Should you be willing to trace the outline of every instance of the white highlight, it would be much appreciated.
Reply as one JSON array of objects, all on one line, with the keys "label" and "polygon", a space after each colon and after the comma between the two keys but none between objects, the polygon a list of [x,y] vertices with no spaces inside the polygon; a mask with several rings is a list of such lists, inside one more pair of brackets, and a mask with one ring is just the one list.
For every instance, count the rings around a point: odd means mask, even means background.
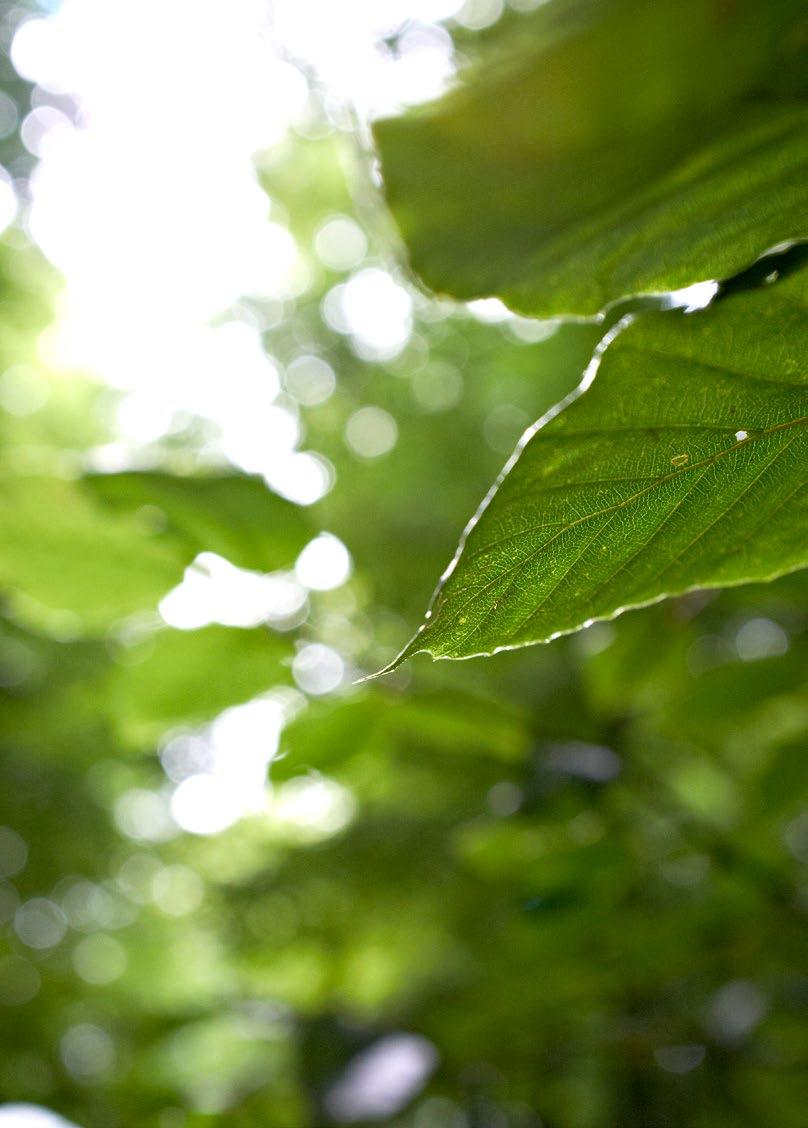
[{"label": "white highlight", "polygon": [[[336,4],[329,0],[274,0],[273,21],[276,36],[293,57],[306,62],[339,100],[354,106],[362,117],[391,113],[401,106],[434,98],[444,90],[454,74],[453,47],[448,33],[436,23],[453,16],[462,6],[464,0],[353,0],[348,4]],[[382,41],[400,30],[396,52]]]},{"label": "white highlight", "polygon": [[79,1128],[74,1123],[69,1121],[45,1108],[25,1103],[11,1103],[0,1106],[0,1128]]},{"label": "white highlight", "polygon": [[738,655],[743,662],[755,661],[784,654],[789,650],[789,638],[783,628],[776,621],[763,617],[749,619],[738,628],[735,638],[735,644]]},{"label": "white highlight", "polygon": [[504,0],[466,0],[457,16],[458,22],[472,30],[479,31],[493,25],[502,15],[504,8]]},{"label": "white highlight", "polygon": [[324,839],[338,833],[349,823],[354,813],[355,805],[350,792],[335,781],[316,775],[293,778],[283,783],[273,795],[270,808],[273,819],[282,825],[296,837],[309,841]]},{"label": "white highlight", "polygon": [[178,629],[193,630],[215,623],[227,626],[249,628],[268,622],[281,627],[296,625],[306,610],[306,590],[294,576],[281,572],[264,574],[237,567],[216,554],[207,552],[199,555],[186,571],[182,582],[162,599],[159,605],[160,614],[168,625]]},{"label": "white highlight", "polygon": [[308,407],[316,406],[326,401],[334,392],[336,385],[336,376],[330,365],[320,357],[313,355],[302,355],[291,362],[287,368],[284,381],[287,391],[301,404]]},{"label": "white highlight", "polygon": [[[280,386],[276,367],[264,354],[259,325],[233,321],[214,328],[208,322],[228,310],[245,294],[283,304],[308,285],[309,272],[293,237],[259,185],[253,163],[254,152],[271,147],[307,112],[309,93],[303,74],[281,58],[260,0],[231,0],[225,14],[216,0],[118,0],[66,0],[52,17],[27,21],[16,33],[11,52],[20,73],[50,90],[72,94],[80,105],[81,127],[46,106],[33,110],[24,123],[25,143],[42,158],[32,177],[31,233],[68,280],[58,324],[42,338],[42,359],[51,366],[87,371],[131,395],[122,403],[118,419],[124,435],[136,443],[153,442],[171,430],[174,417],[201,416],[220,429],[220,449],[238,468],[261,474],[285,495],[308,504],[322,496],[331,483],[321,464],[295,449],[300,437],[295,414],[274,401]],[[13,213],[13,191],[0,179],[0,227]],[[125,446],[118,462],[128,463]]]},{"label": "white highlight", "polygon": [[383,456],[393,449],[398,439],[398,427],[393,416],[380,407],[369,405],[358,409],[348,418],[345,429],[345,440],[350,449],[361,458],[373,459]]},{"label": "white highlight", "polygon": [[324,300],[323,315],[332,329],[351,337],[354,349],[363,359],[375,361],[389,360],[398,355],[407,343],[412,331],[412,299],[408,291],[396,282],[388,272],[376,267],[368,267],[354,275],[346,282],[332,289]]},{"label": "white highlight", "polygon": [[314,242],[315,251],[322,264],[335,271],[342,271],[350,269],[358,265],[366,255],[368,246],[367,239],[363,230],[352,218],[345,216],[334,216],[323,224],[317,231]]},{"label": "white highlight", "polygon": [[421,1088],[437,1066],[438,1055],[434,1045],[423,1037],[397,1032],[381,1038],[355,1056],[348,1064],[343,1074],[329,1092],[326,1099],[328,1110],[337,1121],[344,1123],[368,1119],[386,1119],[397,1114]]},{"label": "white highlight", "polygon": [[340,687],[345,677],[345,664],[341,656],[332,648],[322,644],[312,643],[302,647],[293,660],[292,669],[295,680],[302,691],[314,696],[321,696],[334,691]]},{"label": "white highlight", "polygon": [[667,301],[671,308],[681,307],[688,313],[706,308],[717,294],[719,289],[719,282],[710,280],[694,284],[669,293],[666,297]]},{"label": "white highlight", "polygon": [[79,1023],[68,1030],[60,1040],[60,1049],[62,1060],[69,1073],[78,1080],[90,1081],[109,1073],[114,1065],[116,1057],[115,1046],[109,1034],[99,1026],[88,1023]]},{"label": "white highlight", "polygon": [[514,316],[504,303],[498,298],[486,298],[478,299],[468,302],[466,307],[473,316],[478,320],[485,323],[497,323],[510,320]]},{"label": "white highlight", "polygon": [[[289,711],[289,701],[279,693],[270,694],[225,711],[209,726],[194,736],[174,738],[178,741],[199,741],[202,746],[197,755],[197,763],[204,762],[204,770],[194,770],[194,757],[186,759],[192,772],[178,783],[171,799],[171,814],[182,829],[198,835],[217,834],[231,826],[246,814],[260,814],[266,807],[267,767],[277,751],[280,733]],[[181,764],[181,755],[174,755],[175,768]]]},{"label": "white highlight", "polygon": [[341,540],[329,533],[322,533],[308,544],[299,555],[295,567],[295,575],[299,583],[310,590],[323,591],[333,590],[346,582],[350,576],[352,569],[351,556]]},{"label": "white highlight", "polygon": [[27,946],[36,950],[50,949],[60,943],[67,931],[67,920],[61,908],[53,902],[42,896],[26,901],[17,909],[14,920],[14,930],[21,941]]},{"label": "white highlight", "polygon": [[112,937],[102,934],[85,936],[77,945],[73,953],[73,964],[77,973],[84,981],[93,985],[106,985],[118,979],[127,967],[127,954],[122,944]]}]

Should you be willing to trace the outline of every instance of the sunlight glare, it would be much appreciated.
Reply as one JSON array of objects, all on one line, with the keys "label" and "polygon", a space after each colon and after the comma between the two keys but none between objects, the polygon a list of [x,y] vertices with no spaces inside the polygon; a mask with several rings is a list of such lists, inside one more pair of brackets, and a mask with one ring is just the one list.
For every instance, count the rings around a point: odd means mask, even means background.
[{"label": "sunlight glare", "polygon": [[79,1128],[74,1123],[45,1108],[25,1103],[11,1103],[0,1106],[0,1128]]},{"label": "sunlight glare", "polygon": [[355,274],[347,282],[331,289],[324,302],[324,317],[333,329],[351,337],[354,348],[362,359],[377,361],[389,360],[398,355],[409,340],[413,325],[413,303],[409,292],[386,271],[376,267],[368,267]]},{"label": "sunlight glare", "polygon": [[260,814],[266,807],[267,767],[277,752],[281,730],[295,704],[288,694],[278,691],[228,709],[192,739],[202,740],[207,752],[205,770],[195,771],[178,781],[171,799],[171,812],[175,821],[182,829],[198,835],[217,834],[231,826],[246,814]]},{"label": "sunlight glare", "polygon": [[424,1085],[437,1066],[438,1055],[434,1045],[422,1036],[403,1033],[392,1033],[379,1038],[352,1058],[342,1074],[328,1092],[326,1102],[329,1111],[334,1120],[341,1123],[381,1119],[386,1121],[400,1111]]},{"label": "sunlight glare", "polygon": [[312,840],[327,838],[337,833],[348,825],[354,813],[355,804],[350,792],[335,781],[318,775],[294,777],[284,782],[273,794],[271,802],[271,812],[274,819],[295,831],[297,836]]},{"label": "sunlight glare", "polygon": [[305,609],[307,596],[305,588],[290,574],[279,572],[265,574],[237,567],[215,553],[206,552],[200,554],[186,570],[183,581],[162,599],[158,608],[163,620],[174,629],[193,630],[216,623],[229,627],[252,628],[268,621],[277,626],[295,625]]},{"label": "sunlight glare", "polygon": [[351,557],[343,542],[330,533],[324,532],[308,543],[299,555],[295,567],[295,575],[300,584],[311,590],[320,591],[328,591],[339,587],[347,581],[352,571]]}]

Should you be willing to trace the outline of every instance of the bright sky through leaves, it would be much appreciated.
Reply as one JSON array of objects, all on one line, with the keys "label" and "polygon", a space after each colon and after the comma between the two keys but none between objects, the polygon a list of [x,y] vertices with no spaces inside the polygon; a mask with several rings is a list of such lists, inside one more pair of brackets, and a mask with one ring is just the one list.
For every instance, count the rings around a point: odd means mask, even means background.
[{"label": "bright sky through leaves", "polygon": [[[307,82],[288,58],[313,68],[339,101],[354,104],[364,113],[383,111],[439,94],[453,69],[450,38],[435,22],[461,7],[449,0],[405,4],[396,0],[338,6],[318,1],[273,4],[272,20],[261,0],[233,0],[225,16],[217,3],[66,1],[54,16],[27,21],[16,33],[12,55],[21,73],[55,92],[68,92],[81,103],[81,129],[58,113],[41,124],[30,231],[67,279],[58,326],[42,345],[50,363],[89,371],[128,393],[119,408],[120,445],[98,453],[99,469],[123,467],[132,445],[160,438],[185,411],[210,419],[221,431],[221,450],[237,467],[264,475],[275,489],[304,504],[315,500],[331,487],[328,470],[316,456],[301,450],[296,418],[287,403],[272,403],[280,387],[278,372],[262,350],[258,325],[239,314],[215,327],[209,321],[248,295],[283,304],[309,284],[309,268],[286,223],[258,183],[253,158],[282,140],[290,125],[306,130],[311,111]],[[411,331],[408,294],[378,270],[381,287],[361,273],[347,283],[340,302],[346,329],[371,356],[395,355]],[[367,245],[361,230],[348,219],[321,232],[317,246],[326,259],[353,249],[346,266],[358,265]],[[422,30],[394,57],[380,42],[380,37],[415,16]],[[149,59],[149,83],[141,83],[143,58]]]},{"label": "bright sky through leaves", "polygon": [[[68,0],[52,16],[27,21],[15,35],[11,56],[20,73],[49,90],[77,98],[82,113],[78,128],[60,111],[32,114],[23,135],[40,160],[32,179],[31,233],[66,278],[57,324],[41,341],[42,356],[51,367],[87,371],[125,393],[117,409],[118,441],[94,453],[101,471],[126,469],[139,446],[160,440],[188,414],[208,420],[218,431],[217,454],[299,503],[313,502],[333,486],[333,471],[317,454],[306,450],[293,402],[280,394],[282,374],[262,346],[260,325],[237,304],[245,294],[282,309],[310,284],[312,267],[288,228],[288,218],[260,188],[254,158],[281,142],[290,126],[306,131],[312,112],[307,81],[289,59],[305,63],[342,103],[352,102],[364,114],[439,95],[453,69],[451,41],[435,22],[461,7],[450,0],[372,3],[281,2],[273,5],[272,22],[262,1],[234,0],[225,15],[217,2]],[[159,604],[166,623],[187,631],[217,623],[245,629],[267,621],[287,630],[307,615],[307,589],[331,590],[350,574],[350,558],[339,539],[325,535],[301,544],[277,573],[265,574],[241,567],[214,553],[202,554]],[[330,302],[343,330],[367,357],[395,356],[412,332],[411,297],[383,269],[361,270],[368,239],[354,220],[344,216],[322,225],[312,250],[326,266],[346,271],[360,267]],[[232,785],[181,780],[173,808],[180,823],[194,830],[220,830],[246,809],[236,768],[231,763]],[[346,440],[360,457],[377,457],[395,443],[395,422],[384,411],[353,418]],[[290,369],[288,385],[304,404],[324,401],[333,393],[335,376],[324,360],[303,355]],[[315,694],[334,687],[342,678],[342,659],[327,649],[300,653],[296,675]],[[380,38],[415,16],[420,28],[393,57]],[[245,782],[261,795],[268,753]],[[286,537],[291,517],[280,513],[267,533]],[[168,495],[143,499],[169,513],[176,502]],[[13,193],[5,207],[0,183],[0,225],[14,213]],[[116,581],[119,604],[126,607],[126,588]],[[182,523],[197,518],[187,509],[177,515]],[[143,59],[148,59],[149,82],[142,82]],[[203,527],[200,539],[210,544],[211,528]],[[61,584],[69,601],[70,575]]]}]

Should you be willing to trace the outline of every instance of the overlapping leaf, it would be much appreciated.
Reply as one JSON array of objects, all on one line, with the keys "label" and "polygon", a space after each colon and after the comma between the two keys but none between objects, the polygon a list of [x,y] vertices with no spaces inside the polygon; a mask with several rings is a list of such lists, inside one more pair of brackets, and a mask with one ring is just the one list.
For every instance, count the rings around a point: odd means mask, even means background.
[{"label": "overlapping leaf", "polygon": [[116,474],[95,475],[85,479],[85,487],[118,511],[135,514],[147,505],[170,541],[178,542],[189,559],[201,551],[215,552],[241,567],[267,571],[290,566],[315,530],[304,509],[272,492],[259,477],[229,473],[183,476],[156,471],[129,471]]},{"label": "overlapping leaf", "polygon": [[56,623],[52,613],[68,612],[70,628],[93,633],[132,612],[155,607],[159,599],[182,578],[183,571],[200,551],[214,551],[240,566],[266,571],[290,566],[315,531],[304,510],[271,492],[260,479],[239,475],[175,476],[159,471],[90,476],[81,482],[43,476],[7,476],[0,491],[0,582],[25,609],[24,617],[47,629]]},{"label": "overlapping leaf", "polygon": [[621,296],[672,290],[703,279],[730,277],[779,242],[808,236],[808,124],[805,7],[796,0],[592,0],[577,4],[553,0],[519,23],[517,34],[462,86],[434,107],[376,125],[387,197],[407,245],[413,267],[432,289],[466,299],[496,293],[524,312],[536,315],[593,314]]},{"label": "overlapping leaf", "polygon": [[550,639],[627,608],[691,589],[769,579],[808,564],[804,530],[808,507],[806,480],[806,424],[808,420],[808,270],[802,269],[776,284],[726,297],[704,312],[645,314],[623,331],[605,351],[595,382],[565,409],[538,428],[468,531],[453,565],[436,594],[427,622],[401,657],[424,650],[437,657],[465,657]]},{"label": "overlapping leaf", "polygon": [[242,703],[280,683],[288,681],[292,650],[289,639],[263,628],[249,630],[233,629],[214,625],[192,631],[164,630],[144,639],[121,656],[124,661],[110,679],[111,711],[123,735],[135,744],[155,739],[172,726],[201,724],[228,707]]}]

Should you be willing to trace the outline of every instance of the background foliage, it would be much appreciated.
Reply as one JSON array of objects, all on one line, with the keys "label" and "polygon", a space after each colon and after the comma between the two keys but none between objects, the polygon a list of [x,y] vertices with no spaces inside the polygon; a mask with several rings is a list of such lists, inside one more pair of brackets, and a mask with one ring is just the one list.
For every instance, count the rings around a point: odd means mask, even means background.
[{"label": "background foliage", "polygon": [[[716,1128],[766,1124],[802,1128],[805,1107],[806,705],[807,580],[798,570],[770,582],[688,593],[536,647],[464,664],[415,660],[378,682],[352,683],[394,659],[473,512],[526,427],[575,389],[603,332],[643,302],[616,306],[604,320],[544,324],[412,293],[412,334],[398,355],[376,360],[327,316],[329,294],[356,270],[388,268],[392,235],[348,122],[335,126],[315,85],[317,127],[291,131],[260,169],[264,189],[283,208],[312,272],[309,287],[282,308],[249,306],[285,376],[283,403],[334,471],[334,487],[314,504],[300,507],[212,453],[200,419],[145,446],[126,468],[100,474],[96,452],[113,441],[116,393],[80,373],[50,372],[38,346],[59,282],[19,228],[3,236],[0,383],[0,979],[2,1100],[46,1105],[83,1127],[232,1125],[301,1128],[347,1121],[424,1128]],[[469,56],[494,52],[497,96],[471,81],[440,106],[378,127],[390,201],[415,265],[429,284],[465,298],[496,291],[531,313],[593,313],[617,298],[735,274],[794,230],[799,69],[799,4],[719,4],[650,4],[656,29],[635,22],[639,3],[618,3],[580,40],[561,30],[550,68],[534,69],[535,21],[556,19],[558,1],[533,15],[510,12],[484,37],[456,34]],[[536,435],[515,471],[541,487],[553,443],[591,424],[660,428],[653,452],[581,438],[563,469],[630,466],[630,478],[663,474],[670,512],[713,451],[714,431],[681,413],[706,404],[734,450],[704,482],[707,505],[748,487],[782,430],[747,445],[734,437],[797,418],[795,372],[804,358],[804,273],[793,251],[774,286],[743,274],[703,313],[643,312],[606,354],[591,392]],[[712,559],[687,554],[678,590],[751,577],[739,546],[753,541],[759,578],[792,570],[801,560],[794,508],[772,514],[767,493],[715,528]],[[203,553],[253,575],[272,575],[276,594],[255,622],[169,626],[155,608]],[[253,812],[202,834],[177,819],[182,786],[201,777],[217,788],[216,747],[237,761],[257,744],[270,770]],[[540,136],[560,188],[548,227],[593,264],[627,246],[623,222],[646,253],[605,273],[573,257],[563,278],[544,265],[544,228],[530,216],[530,255],[519,219],[541,184],[513,180]],[[635,542],[659,516],[650,503],[615,536],[639,596],[582,606],[576,590],[540,637],[641,600],[678,548],[660,538],[643,576],[631,570]],[[595,120],[583,111],[613,85],[608,45],[630,33],[665,44],[655,98],[647,58],[630,71],[632,116],[603,104]],[[283,603],[299,554],[324,531],[348,546],[353,572],[342,584]],[[365,259],[331,270],[314,253],[317,231],[334,214],[353,216],[370,238]],[[622,203],[584,236],[566,209],[569,179],[603,184],[602,160]],[[545,112],[565,121],[581,98],[576,152],[526,111],[557,67],[565,80]],[[319,401],[293,364],[302,355],[324,360],[337,381]],[[637,148],[633,117],[641,118],[642,201],[623,182]],[[700,237],[687,221],[716,190],[716,170],[728,176]],[[664,429],[687,422],[690,470],[671,465],[683,443]],[[776,479],[783,499],[802,483],[796,457]],[[720,8],[735,31],[706,34],[701,22]],[[501,644],[499,621],[484,613],[485,650]],[[661,99],[677,123],[668,134],[648,109]],[[22,176],[29,157],[18,147],[3,157]],[[691,356],[706,341],[718,374]],[[580,50],[588,84],[570,89]],[[361,1081],[361,1061],[375,1063],[376,1086]],[[763,126],[754,99],[777,103]],[[761,402],[755,380],[777,380]],[[27,88],[8,86],[24,113]]]}]

